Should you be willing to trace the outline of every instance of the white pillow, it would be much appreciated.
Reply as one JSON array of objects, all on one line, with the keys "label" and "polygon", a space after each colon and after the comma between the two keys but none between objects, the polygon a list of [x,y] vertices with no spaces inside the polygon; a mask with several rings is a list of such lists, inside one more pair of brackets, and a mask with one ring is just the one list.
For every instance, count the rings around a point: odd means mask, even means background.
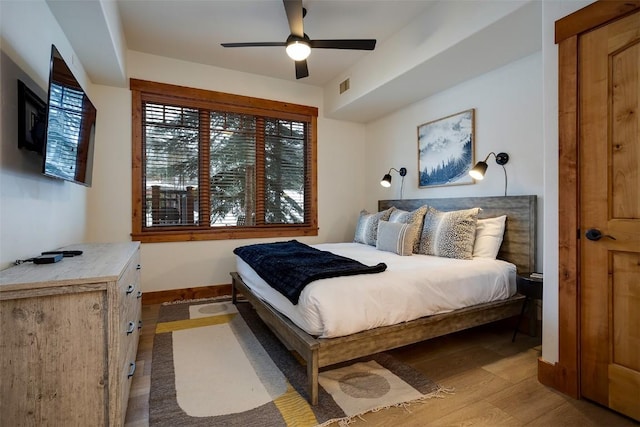
[{"label": "white pillow", "polygon": [[412,256],[414,243],[418,231],[415,225],[411,224],[392,222],[380,220],[378,224],[377,238],[376,247],[378,250],[392,252],[402,256]]},{"label": "white pillow", "polygon": [[499,251],[503,238],[506,220],[506,215],[497,217],[481,219],[477,219],[475,241],[473,249],[473,257],[495,259]]}]

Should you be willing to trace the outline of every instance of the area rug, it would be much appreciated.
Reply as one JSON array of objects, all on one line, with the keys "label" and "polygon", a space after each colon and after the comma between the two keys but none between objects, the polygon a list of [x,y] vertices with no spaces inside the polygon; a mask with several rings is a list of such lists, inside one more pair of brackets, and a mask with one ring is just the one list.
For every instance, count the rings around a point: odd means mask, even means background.
[{"label": "area rug", "polygon": [[297,426],[301,427],[326,425],[336,421],[344,426],[353,418],[368,412],[396,406],[407,406],[434,397],[442,397],[444,390],[419,372],[384,353],[329,367],[320,372],[319,404],[314,406],[307,404],[306,368],[296,354],[286,349],[264,324],[249,304],[244,301],[235,306],[227,299],[193,301],[161,306],[153,344],[149,413],[149,426],[262,426],[266,427]]}]

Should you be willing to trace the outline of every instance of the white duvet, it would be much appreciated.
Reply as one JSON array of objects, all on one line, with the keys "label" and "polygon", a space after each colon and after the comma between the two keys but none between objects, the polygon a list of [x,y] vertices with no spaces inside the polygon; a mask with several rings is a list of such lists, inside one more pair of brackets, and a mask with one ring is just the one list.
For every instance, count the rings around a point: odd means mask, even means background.
[{"label": "white duvet", "polygon": [[424,316],[447,312],[468,306],[508,298],[515,293],[516,266],[505,261],[480,258],[462,260],[423,255],[400,256],[393,253],[380,251],[372,246],[356,243],[312,244],[316,248],[354,259],[368,265],[375,265],[381,262],[387,263],[387,270],[381,273],[332,278],[315,281],[306,286],[301,295],[298,304],[294,305],[280,293],[272,288],[246,263],[236,255],[237,272],[256,295],[285,315],[294,323],[309,334],[326,338],[338,337],[373,328],[409,321]]}]

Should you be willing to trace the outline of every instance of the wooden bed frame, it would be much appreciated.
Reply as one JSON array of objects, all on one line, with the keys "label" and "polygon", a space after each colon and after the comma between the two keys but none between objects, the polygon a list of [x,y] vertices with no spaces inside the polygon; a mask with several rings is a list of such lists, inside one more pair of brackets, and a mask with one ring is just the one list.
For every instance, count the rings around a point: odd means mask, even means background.
[{"label": "wooden bed frame", "polygon": [[[318,404],[318,373],[320,368],[366,356],[518,315],[522,307],[524,296],[518,295],[505,300],[476,305],[447,313],[424,317],[411,321],[389,326],[381,327],[337,338],[317,338],[308,334],[251,291],[236,272],[232,272],[232,300],[236,304],[238,291],[249,301],[262,319],[287,348],[294,350],[306,361],[308,381],[308,399],[312,405]],[[379,211],[395,205],[398,209],[411,210],[426,204],[443,211],[482,207],[480,218],[508,215],[503,243],[498,258],[515,263],[519,272],[535,271],[536,237],[536,196],[508,196],[504,197],[481,197],[438,199],[379,200]]]}]

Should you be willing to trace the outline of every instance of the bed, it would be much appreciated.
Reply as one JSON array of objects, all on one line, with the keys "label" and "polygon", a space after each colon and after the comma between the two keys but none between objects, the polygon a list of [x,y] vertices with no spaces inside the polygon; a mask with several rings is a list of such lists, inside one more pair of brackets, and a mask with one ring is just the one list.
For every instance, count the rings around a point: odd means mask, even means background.
[{"label": "bed", "polygon": [[[318,372],[320,368],[414,343],[469,328],[518,315],[522,306],[524,296],[513,295],[515,289],[496,291],[490,302],[476,303],[459,308],[445,308],[438,313],[408,320],[400,319],[397,323],[360,330],[359,326],[352,330],[327,331],[311,329],[284,308],[277,301],[270,303],[265,301],[264,289],[255,286],[255,277],[251,277],[251,270],[238,261],[238,272],[232,272],[232,298],[236,304],[238,291],[251,303],[260,317],[287,347],[295,351],[306,361],[308,381],[308,400],[315,405],[318,400]],[[408,211],[427,205],[442,211],[450,211],[480,207],[478,218],[490,218],[507,214],[507,219],[503,240],[498,257],[503,263],[520,272],[535,271],[536,215],[536,196],[508,196],[504,197],[483,197],[436,199],[380,200],[378,210],[383,211],[391,207]],[[417,257],[399,257],[404,264]],[[516,274],[506,267],[507,274]],[[391,256],[380,253],[382,259]],[[328,249],[331,245],[319,245]]]}]

